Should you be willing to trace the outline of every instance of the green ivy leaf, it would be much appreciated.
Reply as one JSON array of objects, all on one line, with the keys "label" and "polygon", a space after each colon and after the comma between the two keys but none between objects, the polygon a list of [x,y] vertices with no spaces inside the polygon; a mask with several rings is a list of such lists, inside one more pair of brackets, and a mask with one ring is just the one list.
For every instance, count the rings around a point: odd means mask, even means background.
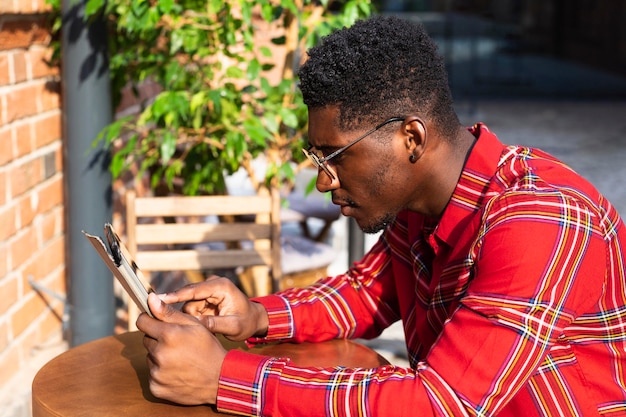
[{"label": "green ivy leaf", "polygon": [[125,167],[125,161],[121,153],[117,153],[113,155],[109,168],[109,169],[113,178],[116,178],[120,176],[123,171]]},{"label": "green ivy leaf", "polygon": [[265,114],[263,118],[264,122],[265,125],[268,131],[274,134],[277,134],[279,129],[279,125],[277,121],[275,116],[272,114]]},{"label": "green ivy leaf", "polygon": [[184,42],[184,34],[182,30],[178,29],[171,31],[170,40],[170,46],[169,50],[170,54],[174,54],[178,52],[178,51],[182,49]]},{"label": "green ivy leaf", "polygon": [[92,147],[97,147],[100,142],[104,141],[105,146],[109,146],[112,142],[120,137],[122,129],[130,119],[130,116],[126,116],[128,117],[121,118],[104,127],[99,133],[96,138],[92,143]]},{"label": "green ivy leaf", "polygon": [[127,167],[127,156],[135,150],[138,136],[136,133],[130,136],[123,149],[118,152],[113,154],[110,167],[110,171],[113,177],[116,178],[120,176],[124,171]]},{"label": "green ivy leaf", "polygon": [[299,123],[297,115],[292,111],[288,109],[284,108],[280,108],[282,109],[279,109],[279,114],[282,119],[283,123],[287,126],[293,128],[297,128]]},{"label": "green ivy leaf", "polygon": [[289,163],[283,163],[278,167],[278,171],[281,177],[285,179],[292,180],[295,178],[295,173],[291,164]]},{"label": "green ivy leaf", "polygon": [[292,14],[296,15],[298,14],[298,10],[296,5],[294,1],[292,0],[281,0],[280,4],[282,8],[289,10]]},{"label": "green ivy leaf", "polygon": [[209,0],[208,3],[207,8],[209,13],[212,14],[216,14],[222,9],[224,5],[224,1],[222,0]]},{"label": "green ivy leaf", "polygon": [[160,144],[161,161],[163,165],[167,165],[171,158],[174,154],[176,150],[176,137],[173,133],[169,131],[164,131],[162,138],[161,146]]},{"label": "green ivy leaf", "polygon": [[259,49],[259,53],[260,52],[262,56],[267,57],[272,57],[273,55],[271,49],[265,46],[261,46]]},{"label": "green ivy leaf", "polygon": [[316,186],[316,182],[317,176],[316,176],[312,178],[306,186],[305,189],[305,193],[308,194],[315,190]]},{"label": "green ivy leaf", "polygon": [[359,15],[357,4],[353,1],[348,1],[344,7],[344,11],[342,16],[342,20],[346,26],[351,25],[358,19]]},{"label": "green ivy leaf", "polygon": [[266,95],[270,95],[272,91],[273,87],[271,85],[269,81],[266,77],[261,77],[260,82],[261,89]]},{"label": "green ivy leaf", "polygon": [[244,77],[244,73],[242,69],[236,66],[231,66],[227,68],[226,72],[226,76],[230,78],[234,78],[238,79]]},{"label": "green ivy leaf", "polygon": [[170,13],[172,11],[174,4],[174,0],[158,0],[157,5],[162,14],[166,14]]},{"label": "green ivy leaf", "polygon": [[370,2],[361,0],[362,1],[359,1],[358,5],[360,9],[360,14],[364,17],[365,17],[369,16],[372,12],[372,6]]},{"label": "green ivy leaf", "polygon": [[84,12],[86,17],[89,17],[95,14],[104,7],[104,0],[88,0],[85,5],[85,7]]},{"label": "green ivy leaf", "polygon": [[245,130],[247,134],[253,142],[259,145],[265,145],[266,141],[271,139],[272,135],[262,126],[256,118],[252,118],[244,121],[243,125]]},{"label": "green ivy leaf", "polygon": [[261,14],[264,20],[270,23],[273,19],[274,11],[272,5],[269,3],[264,3],[261,7]]},{"label": "green ivy leaf", "polygon": [[244,0],[241,5],[241,11],[243,19],[245,22],[249,23],[252,21],[253,9],[254,3],[250,2],[245,2]]},{"label": "green ivy leaf", "polygon": [[193,114],[193,118],[192,125],[193,129],[198,130],[203,126],[203,113],[199,107]]},{"label": "green ivy leaf", "polygon": [[222,113],[221,104],[221,90],[217,89],[218,90],[210,90],[208,94],[210,99],[214,106],[214,112],[218,115]]},{"label": "green ivy leaf", "polygon": [[249,62],[247,70],[247,78],[250,80],[254,80],[258,79],[259,76],[261,71],[261,66],[259,62],[255,57],[254,59],[253,59]]},{"label": "green ivy leaf", "polygon": [[[152,105],[147,108],[146,110],[151,109],[151,114],[154,118],[158,119],[162,118],[167,109],[167,97],[171,94],[168,92],[161,92],[155,99]],[[151,116],[145,110],[143,113],[147,116]]]},{"label": "green ivy leaf", "polygon": [[167,184],[171,187],[176,177],[179,176],[182,170],[182,163],[180,160],[176,159],[177,160],[173,160],[171,164],[167,166],[164,175],[165,173],[165,179]]},{"label": "green ivy leaf", "polygon": [[187,30],[184,32],[183,43],[183,48],[185,52],[190,53],[194,53],[198,48],[199,43],[201,34],[196,30]]}]

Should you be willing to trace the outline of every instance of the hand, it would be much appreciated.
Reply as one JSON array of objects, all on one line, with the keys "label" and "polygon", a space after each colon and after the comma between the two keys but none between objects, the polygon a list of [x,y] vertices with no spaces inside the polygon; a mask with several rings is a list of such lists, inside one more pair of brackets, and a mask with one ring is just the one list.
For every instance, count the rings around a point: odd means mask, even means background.
[{"label": "hand", "polygon": [[197,318],[209,330],[213,333],[219,333],[234,341],[242,341],[254,335],[260,336],[267,333],[268,323],[268,316],[264,307],[260,304],[249,300],[247,296],[243,293],[227,278],[214,276],[201,283],[191,284],[171,293],[159,296],[163,301],[169,304],[173,303],[184,302],[183,311]]},{"label": "hand", "polygon": [[190,405],[216,403],[219,375],[226,352],[217,339],[195,318],[177,310],[161,301],[155,294],[150,294],[148,300],[149,307],[155,318],[151,318],[146,314],[141,314],[137,320],[137,327],[145,333],[144,344],[148,352],[147,358],[150,390],[156,397],[182,404]]}]

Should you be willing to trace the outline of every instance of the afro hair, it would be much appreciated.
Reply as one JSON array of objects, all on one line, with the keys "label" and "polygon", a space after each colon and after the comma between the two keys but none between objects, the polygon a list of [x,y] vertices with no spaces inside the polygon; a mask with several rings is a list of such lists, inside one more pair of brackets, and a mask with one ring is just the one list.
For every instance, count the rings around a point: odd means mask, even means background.
[{"label": "afro hair", "polygon": [[437,51],[437,47],[420,23],[391,16],[375,16],[365,20],[357,21],[352,27],[339,30],[323,38],[319,44],[308,51],[308,59],[299,70],[300,86],[305,104],[310,108],[339,106],[339,128],[350,130],[361,124],[376,124],[390,117],[416,115],[429,119],[436,124],[445,136],[450,136],[459,126],[458,118],[453,109],[447,74],[443,58]]}]

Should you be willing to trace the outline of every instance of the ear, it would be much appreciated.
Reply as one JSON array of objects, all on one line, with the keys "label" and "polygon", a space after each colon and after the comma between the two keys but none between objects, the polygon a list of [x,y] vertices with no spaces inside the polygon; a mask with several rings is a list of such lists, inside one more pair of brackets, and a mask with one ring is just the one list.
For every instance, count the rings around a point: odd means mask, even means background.
[{"label": "ear", "polygon": [[408,154],[412,161],[417,161],[425,151],[427,139],[427,132],[426,125],[422,119],[416,116],[408,116],[404,122],[403,129],[405,136],[405,143]]}]

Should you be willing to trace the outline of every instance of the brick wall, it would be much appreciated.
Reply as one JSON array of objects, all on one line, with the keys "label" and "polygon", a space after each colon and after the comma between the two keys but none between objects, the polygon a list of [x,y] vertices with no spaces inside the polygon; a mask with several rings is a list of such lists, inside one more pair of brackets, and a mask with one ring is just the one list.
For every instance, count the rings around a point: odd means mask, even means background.
[{"label": "brick wall", "polygon": [[46,24],[44,0],[0,0],[0,295],[0,394],[6,391],[21,369],[27,368],[37,350],[56,334],[60,333],[63,304],[50,296],[36,292],[29,283],[29,278],[58,293],[65,294],[64,217],[60,102],[58,69],[51,69],[44,62],[51,52],[47,45],[51,39]]}]

